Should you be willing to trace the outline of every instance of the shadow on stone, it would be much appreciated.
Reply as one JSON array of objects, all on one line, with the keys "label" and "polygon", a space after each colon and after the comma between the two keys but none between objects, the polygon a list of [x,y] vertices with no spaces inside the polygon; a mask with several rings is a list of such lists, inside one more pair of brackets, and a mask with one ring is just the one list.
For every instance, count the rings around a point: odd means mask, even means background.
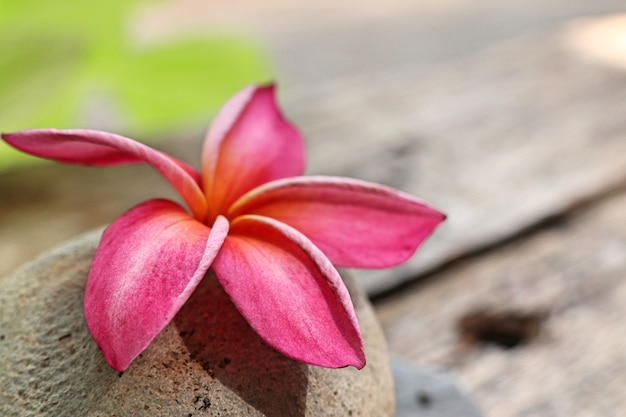
[{"label": "shadow on stone", "polygon": [[305,415],[308,380],[308,371],[305,365],[286,357],[269,346],[255,333],[238,311],[218,282],[213,273],[209,272],[174,320],[175,324],[192,360],[200,364],[210,377],[215,378],[235,392],[247,403],[269,417],[292,416],[296,417]]},{"label": "shadow on stone", "polygon": [[125,372],[118,372],[109,366],[88,332],[84,322],[83,301],[85,282],[101,233],[99,229],[46,254],[9,275],[0,278],[0,417],[82,416],[89,417],[132,416],[204,416],[211,417],[245,415],[252,417],[292,416],[296,417],[329,416],[391,417],[393,413],[393,392],[386,348],[383,336],[370,305],[351,280],[346,283],[354,295],[369,363],[360,372],[353,368],[329,369],[305,365],[287,358],[264,343],[241,316],[210,272],[177,316],[133,362]]}]

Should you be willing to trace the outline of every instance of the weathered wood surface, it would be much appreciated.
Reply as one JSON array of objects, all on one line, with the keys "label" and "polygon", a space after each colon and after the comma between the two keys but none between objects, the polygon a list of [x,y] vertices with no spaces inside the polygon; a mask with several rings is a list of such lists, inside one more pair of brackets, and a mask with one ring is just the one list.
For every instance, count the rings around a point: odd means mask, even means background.
[{"label": "weathered wood surface", "polygon": [[[622,110],[626,101],[626,74],[586,61],[565,49],[559,33],[529,37],[500,45],[470,59],[420,72],[397,71],[375,79],[352,77],[314,89],[291,87],[282,92],[285,111],[302,129],[309,141],[309,173],[346,175],[388,184],[424,198],[449,213],[450,219],[409,263],[397,269],[358,273],[371,294],[387,290],[462,255],[493,244],[597,194],[616,186],[626,174],[626,121]],[[109,171],[88,172],[83,168],[51,167],[0,176],[4,196],[0,228],[4,236],[13,236],[0,249],[4,271],[16,266],[15,262],[83,230],[111,220],[123,210],[151,196],[172,195],[167,186],[143,170]],[[194,162],[203,136],[199,133],[182,140],[163,144],[177,155]],[[36,199],[19,204],[24,192]],[[43,206],[45,214],[34,212]]]},{"label": "weathered wood surface", "polygon": [[[562,28],[555,27],[474,51],[478,41],[471,36],[455,45],[464,52],[434,52],[429,62],[442,61],[436,65],[415,62],[425,43],[417,41],[411,54],[414,18],[422,22],[428,19],[408,14],[394,21],[397,37],[406,41],[392,47],[374,36],[362,38],[374,20],[364,19],[342,43],[332,42],[342,29],[337,25],[318,37],[293,23],[268,36],[286,74],[280,94],[287,115],[299,125],[309,141],[309,174],[347,175],[389,184],[427,199],[449,213],[450,219],[407,266],[377,273],[356,272],[373,295],[404,285],[398,294],[378,300],[378,311],[388,333],[391,350],[417,363],[443,366],[457,375],[488,416],[621,416],[625,414],[626,337],[624,315],[626,263],[626,116],[626,72],[588,59],[565,45]],[[154,196],[174,196],[167,185],[146,167],[97,169],[51,165],[0,175],[0,275],[53,245],[93,227],[106,223],[134,204]],[[550,313],[537,339],[511,351],[459,342],[455,328],[458,318],[480,306],[502,311]],[[174,135],[181,140],[163,142],[161,148],[196,163],[203,128],[194,128],[190,134]],[[536,4],[526,16],[515,13],[516,21],[475,13],[490,22],[500,21],[502,31],[525,27],[529,15],[542,16],[542,6],[551,9],[540,27],[557,18],[558,0]],[[365,43],[374,65],[357,72],[368,60],[364,55],[351,60],[346,55]],[[310,55],[298,46],[314,39],[333,53],[325,54],[317,49]],[[439,271],[412,286],[405,285],[432,270]],[[503,6],[481,1],[486,10],[502,11]],[[575,2],[580,8],[591,7],[591,2]],[[450,261],[474,255],[457,265]],[[618,6],[613,0],[594,3]],[[456,27],[452,17],[444,28]],[[545,221],[557,216],[563,223]]]},{"label": "weathered wood surface", "polygon": [[175,195],[157,174],[146,166],[127,166],[112,168],[88,168],[56,164],[45,165],[6,173],[0,176],[0,276],[49,248],[95,227],[109,223],[117,216],[134,205],[146,199],[161,196],[173,198]]},{"label": "weathered wood surface", "polygon": [[352,77],[323,90],[309,91],[286,106],[310,139],[310,172],[346,175],[388,184],[424,198],[449,213],[449,220],[410,262],[398,269],[360,274],[371,292],[385,290],[459,256],[504,239],[567,208],[615,186],[626,178],[626,73],[608,69],[587,61],[565,49],[560,33],[527,37],[502,44],[472,58],[421,72],[398,72],[375,79]]},{"label": "weathered wood surface", "polygon": [[[442,366],[452,371],[472,394],[488,416],[500,417],[555,416],[623,416],[626,411],[626,301],[626,189],[572,213],[531,236],[508,243],[484,256],[469,260],[377,304],[377,311],[387,334],[391,351],[418,363]],[[508,350],[492,346],[462,343],[456,328],[459,318],[478,309],[485,309],[497,312],[549,313],[538,336],[524,345]]]},{"label": "weathered wood surface", "polygon": [[438,62],[448,62],[459,57],[470,55],[502,40],[556,26],[560,23],[582,16],[591,16],[624,12],[624,0],[510,0],[505,2],[497,0],[388,0],[383,2],[375,0],[302,0],[296,3],[291,0],[266,0],[262,2],[251,2],[247,0],[176,0],[161,2],[138,13],[132,32],[143,42],[158,42],[173,36],[183,36],[187,33],[205,33],[217,30],[248,33],[262,41],[269,49],[282,81],[295,85],[308,85],[313,91],[322,83],[357,74],[383,74],[400,68],[417,70]]}]

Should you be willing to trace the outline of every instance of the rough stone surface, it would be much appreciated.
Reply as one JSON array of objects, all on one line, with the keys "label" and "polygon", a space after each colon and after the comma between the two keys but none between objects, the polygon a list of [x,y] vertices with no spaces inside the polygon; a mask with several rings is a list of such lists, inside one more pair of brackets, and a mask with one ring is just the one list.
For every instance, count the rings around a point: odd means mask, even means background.
[{"label": "rough stone surface", "polygon": [[121,373],[109,367],[88,333],[83,320],[82,300],[86,275],[101,232],[95,232],[52,251],[13,274],[0,279],[0,410],[1,416],[90,416],[94,417],[129,416],[345,416],[381,417],[394,415],[393,390],[384,338],[364,293],[349,283],[364,335],[368,364],[361,372],[351,368],[333,370],[305,365],[286,358],[264,344],[241,317],[212,275],[208,275],[176,318],[126,371]]}]

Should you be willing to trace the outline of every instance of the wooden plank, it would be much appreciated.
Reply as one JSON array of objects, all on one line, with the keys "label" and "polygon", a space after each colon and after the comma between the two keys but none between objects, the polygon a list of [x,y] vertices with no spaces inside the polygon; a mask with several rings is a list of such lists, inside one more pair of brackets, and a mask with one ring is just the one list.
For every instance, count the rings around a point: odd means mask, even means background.
[{"label": "wooden plank", "polygon": [[[626,259],[626,192],[567,217],[529,238],[512,242],[486,255],[459,265],[403,292],[377,303],[376,309],[388,337],[391,352],[405,357],[416,363],[442,366],[454,373],[488,415],[504,417],[541,416],[622,416],[626,407],[626,397],[622,394],[626,383]],[[549,314],[537,337],[516,348],[507,350],[493,345],[469,344],[461,340],[457,328],[459,319],[479,309],[495,312]]]},{"label": "wooden plank", "polygon": [[269,0],[254,3],[238,0],[205,2],[194,0],[179,0],[147,5],[136,12],[132,32],[139,43],[159,42],[193,33],[205,33],[210,36],[219,31],[230,33],[247,33],[262,41],[271,53],[271,61],[276,67],[281,79],[289,83],[319,85],[320,80],[331,80],[340,77],[387,72],[392,68],[423,68],[428,65],[470,55],[498,41],[531,32],[553,27],[561,22],[582,16],[596,16],[625,11],[623,0],[512,0],[505,2],[490,0],[452,0],[436,1],[392,0],[382,2],[370,0],[349,0],[341,2],[329,0],[303,0],[296,4],[288,0]]},{"label": "wooden plank", "polygon": [[41,252],[61,243],[86,231],[111,222],[118,216],[131,207],[149,198],[163,197],[175,199],[176,195],[160,177],[149,167],[141,165],[124,166],[112,168],[89,168],[58,164],[47,164],[18,170],[0,175],[0,276],[33,258]]},{"label": "wooden plank", "polygon": [[617,186],[626,179],[626,121],[623,110],[626,103],[626,73],[603,67],[567,49],[562,41],[562,32],[530,36],[503,43],[471,58],[420,72],[389,71],[376,78],[355,76],[315,89],[306,89],[285,93],[287,111],[300,125],[309,139],[310,159],[309,172],[351,176],[388,184],[427,199],[449,214],[449,220],[408,264],[394,270],[358,274],[371,294],[385,291],[459,256],[493,244],[597,194]]},{"label": "wooden plank", "polygon": [[[626,121],[622,112],[626,97],[626,74],[591,63],[565,49],[558,32],[515,39],[466,59],[418,72],[391,67],[374,78],[372,74],[281,89],[284,110],[302,129],[309,141],[309,173],[343,175],[389,184],[429,200],[451,216],[448,222],[407,265],[393,270],[357,273],[370,294],[380,293],[408,281],[459,256],[493,244],[620,183],[626,175]],[[173,195],[165,184],[151,178],[146,186],[147,171],[88,170],[55,166],[44,172],[42,167],[1,177],[0,229],[3,243],[0,247],[1,274],[55,243],[88,229],[112,221],[117,214],[148,197]],[[161,147],[186,160],[197,161],[202,128],[190,133],[174,135],[183,139],[164,143]],[[39,196],[31,201],[4,197],[18,193]]]}]

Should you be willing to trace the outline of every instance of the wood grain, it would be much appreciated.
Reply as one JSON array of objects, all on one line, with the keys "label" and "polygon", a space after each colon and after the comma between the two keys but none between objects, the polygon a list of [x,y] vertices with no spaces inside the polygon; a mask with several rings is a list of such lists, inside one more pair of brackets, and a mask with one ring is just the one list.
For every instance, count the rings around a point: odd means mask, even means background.
[{"label": "wood grain", "polygon": [[[377,304],[377,311],[385,329],[392,353],[404,356],[416,363],[442,366],[452,371],[470,392],[488,416],[510,417],[535,416],[621,416],[626,408],[623,390],[626,385],[626,241],[626,193],[622,192],[579,211],[528,238],[512,242],[484,256],[469,260]],[[456,329],[460,318],[477,309],[496,312],[518,312],[548,314],[536,338],[511,350],[489,344],[464,343]]]},{"label": "wood grain", "polygon": [[[626,102],[626,75],[585,60],[564,48],[559,31],[506,42],[468,59],[417,72],[392,69],[376,78],[356,76],[314,86],[290,87],[280,92],[284,110],[301,128],[308,140],[309,173],[351,176],[391,185],[428,200],[449,214],[449,220],[409,263],[399,268],[382,271],[357,271],[358,277],[371,294],[381,293],[413,279],[458,257],[491,246],[575,205],[619,186],[626,177],[626,121],[622,111]],[[89,173],[84,169],[52,166],[0,177],[0,190],[21,188],[40,197],[36,206],[2,199],[0,219],[3,240],[12,243],[0,246],[1,272],[15,267],[38,251],[95,226],[109,222],[124,210],[142,201],[142,197],[172,196],[166,185],[155,180],[145,170]],[[192,130],[164,143],[161,147],[195,164],[202,136],[201,129]],[[45,207],[44,214],[31,213],[27,219],[23,213]],[[64,172],[72,172],[69,182],[59,177]],[[84,212],[93,220],[86,223]]]},{"label": "wood grain", "polygon": [[286,98],[286,107],[310,139],[310,172],[351,176],[388,184],[431,201],[449,215],[449,220],[410,262],[397,269],[359,274],[370,293],[378,293],[412,279],[457,257],[503,240],[570,207],[620,185],[626,178],[626,73],[605,68],[570,51],[563,45],[560,30],[505,42],[469,59],[451,63],[422,72],[388,72],[375,79],[355,76],[329,86]]}]

